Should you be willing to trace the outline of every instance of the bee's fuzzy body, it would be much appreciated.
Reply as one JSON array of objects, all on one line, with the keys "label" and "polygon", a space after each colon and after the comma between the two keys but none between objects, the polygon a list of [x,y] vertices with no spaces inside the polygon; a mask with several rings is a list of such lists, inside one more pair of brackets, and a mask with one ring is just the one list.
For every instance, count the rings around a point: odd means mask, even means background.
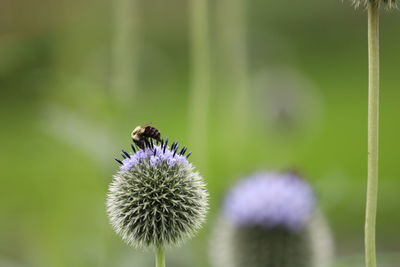
[{"label": "bee's fuzzy body", "polygon": [[141,126],[137,126],[132,132],[131,136],[133,141],[139,148],[144,149],[146,145],[146,143],[150,143],[152,138],[153,139],[161,143],[161,134],[159,130],[147,124],[148,125]]}]

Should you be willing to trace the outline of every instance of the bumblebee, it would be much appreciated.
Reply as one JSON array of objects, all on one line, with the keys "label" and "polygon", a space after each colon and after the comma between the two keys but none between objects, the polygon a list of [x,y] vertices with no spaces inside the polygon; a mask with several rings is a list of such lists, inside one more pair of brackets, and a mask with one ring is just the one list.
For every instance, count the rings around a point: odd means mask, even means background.
[{"label": "bumblebee", "polygon": [[132,131],[131,136],[131,137],[133,141],[139,148],[144,149],[146,145],[148,146],[152,143],[152,139],[157,140],[155,141],[161,142],[161,134],[159,130],[153,127],[148,124],[147,124],[143,126],[138,126]]}]

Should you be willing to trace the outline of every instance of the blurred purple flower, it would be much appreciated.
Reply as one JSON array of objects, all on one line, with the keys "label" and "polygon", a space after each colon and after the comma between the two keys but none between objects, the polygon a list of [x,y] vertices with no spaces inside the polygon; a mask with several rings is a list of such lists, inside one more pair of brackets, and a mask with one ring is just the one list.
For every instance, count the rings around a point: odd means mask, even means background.
[{"label": "blurred purple flower", "polygon": [[268,172],[257,173],[238,183],[228,194],[224,204],[223,215],[235,225],[244,227],[259,226],[267,228],[283,227],[291,231],[297,232],[303,228],[312,216],[316,203],[314,193],[310,186],[303,180],[295,175],[288,173],[284,174]]}]

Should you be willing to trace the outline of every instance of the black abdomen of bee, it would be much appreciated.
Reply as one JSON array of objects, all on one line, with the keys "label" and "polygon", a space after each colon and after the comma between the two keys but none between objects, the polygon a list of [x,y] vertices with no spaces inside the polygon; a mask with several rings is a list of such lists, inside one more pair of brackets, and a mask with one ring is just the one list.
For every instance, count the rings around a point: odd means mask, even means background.
[{"label": "black abdomen of bee", "polygon": [[145,130],[143,134],[144,137],[154,139],[158,141],[161,141],[160,135],[161,137],[160,131],[153,127],[149,126],[148,126],[144,128],[146,129]]}]

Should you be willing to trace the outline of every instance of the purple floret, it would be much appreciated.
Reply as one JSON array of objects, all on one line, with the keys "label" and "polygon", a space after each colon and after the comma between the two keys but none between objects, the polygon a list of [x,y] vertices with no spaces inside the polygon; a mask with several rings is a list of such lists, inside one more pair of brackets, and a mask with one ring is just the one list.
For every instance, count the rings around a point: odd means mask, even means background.
[{"label": "purple floret", "polygon": [[247,226],[259,226],[269,228],[282,227],[293,231],[297,231],[303,228],[310,218],[315,208],[315,197],[313,191],[308,183],[292,174],[269,173],[265,172],[255,174],[246,179],[239,182],[228,194],[225,200],[224,207],[224,216],[231,221],[234,225],[246,227]]},{"label": "purple floret", "polygon": [[155,156],[151,156],[150,158],[150,162],[149,160],[151,166],[154,167],[161,161],[159,157]]},{"label": "purple floret", "polygon": [[122,161],[123,165],[121,165],[120,169],[121,171],[125,171],[130,169],[134,166],[139,163],[138,159],[136,157],[132,156],[129,158],[127,158]]},{"label": "purple floret", "polygon": [[142,149],[133,154],[129,154],[131,158],[126,158],[122,160],[122,164],[120,167],[120,171],[126,171],[145,161],[149,162],[150,166],[155,167],[162,162],[166,162],[169,166],[173,166],[177,164],[190,164],[185,156],[175,153],[175,154],[167,147],[164,152],[161,146],[155,145],[152,149],[148,148]]}]

